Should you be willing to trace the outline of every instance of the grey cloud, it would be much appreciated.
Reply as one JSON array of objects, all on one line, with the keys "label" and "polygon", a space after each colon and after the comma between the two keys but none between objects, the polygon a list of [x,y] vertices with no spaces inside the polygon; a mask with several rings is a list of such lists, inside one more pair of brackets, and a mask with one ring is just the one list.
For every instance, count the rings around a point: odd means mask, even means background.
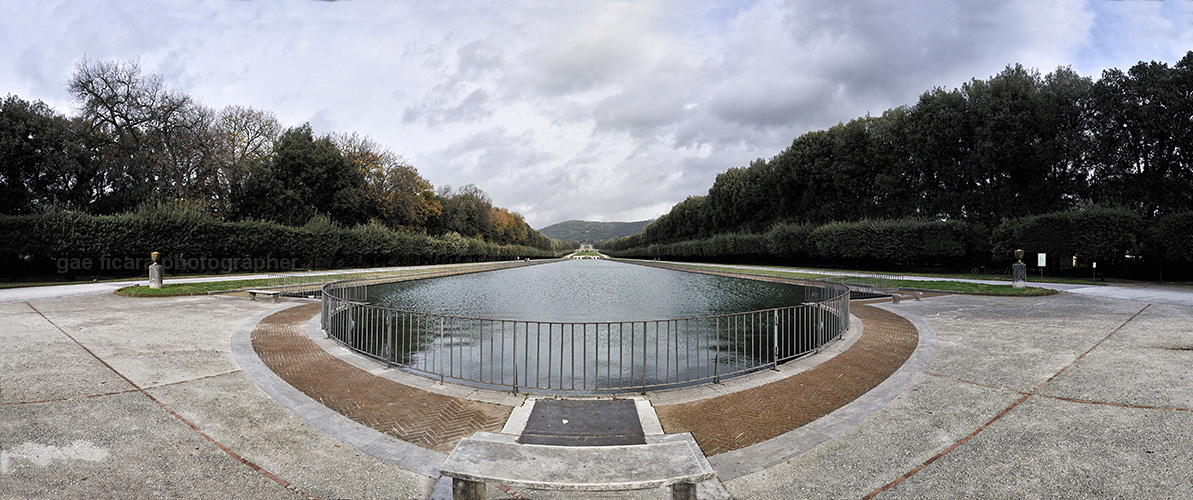
[{"label": "grey cloud", "polygon": [[476,181],[469,181],[485,189],[485,180],[501,176],[505,174],[525,171],[552,159],[551,155],[543,152],[536,143],[534,133],[529,130],[511,134],[505,126],[497,126],[471,134],[445,148],[436,154],[436,158],[446,167],[457,172],[467,172],[476,177]]},{"label": "grey cloud", "polygon": [[[473,90],[457,103],[445,105],[442,101],[448,97],[444,95],[428,97],[418,104],[406,107],[403,113],[403,121],[407,123],[422,122],[432,127],[436,127],[444,123],[475,122],[492,115],[493,111],[493,106],[489,98],[489,94],[483,87]],[[447,94],[452,92],[443,92]]]},{"label": "grey cloud", "polygon": [[497,42],[490,40],[476,40],[460,47],[456,52],[459,60],[458,65],[458,73],[461,77],[474,79],[488,73],[501,71],[504,66],[503,58],[496,46]]},{"label": "grey cloud", "polygon": [[629,86],[616,94],[602,100],[594,106],[593,115],[597,128],[607,130],[640,131],[663,127],[669,127],[685,119],[685,115],[691,112],[686,107],[693,102],[690,88],[684,83],[692,81],[673,73],[658,73],[652,72],[650,77],[641,78],[635,85]]}]

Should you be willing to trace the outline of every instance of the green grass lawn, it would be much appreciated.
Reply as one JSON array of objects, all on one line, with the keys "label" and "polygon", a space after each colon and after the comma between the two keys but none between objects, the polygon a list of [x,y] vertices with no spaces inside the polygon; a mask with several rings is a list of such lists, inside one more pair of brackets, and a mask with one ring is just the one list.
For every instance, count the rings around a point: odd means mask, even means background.
[{"label": "green grass lawn", "polygon": [[[1035,287],[1029,287],[1018,289],[1009,284],[987,284],[945,280],[934,280],[930,281],[887,279],[871,277],[846,277],[842,279],[851,283],[868,284],[877,286],[913,289],[936,290],[970,294],[1008,296],[1044,296],[1060,293],[1054,290]],[[824,270],[825,274],[787,271],[738,268],[719,266],[707,266],[675,265],[679,268],[699,269],[764,276],[769,276],[798,279],[820,279],[838,276],[831,270]],[[957,276],[939,276],[941,277],[961,277]]]},{"label": "green grass lawn", "polygon": [[135,297],[161,297],[206,294],[210,292],[217,291],[238,289],[270,286],[270,279],[251,279],[245,280],[209,282],[195,283],[164,283],[162,289],[152,289],[147,286],[135,286],[118,289],[115,293],[119,295]]}]

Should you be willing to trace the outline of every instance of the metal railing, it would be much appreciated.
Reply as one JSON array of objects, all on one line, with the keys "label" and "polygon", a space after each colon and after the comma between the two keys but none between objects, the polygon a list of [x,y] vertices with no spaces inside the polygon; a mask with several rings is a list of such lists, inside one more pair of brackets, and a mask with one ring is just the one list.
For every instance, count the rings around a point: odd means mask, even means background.
[{"label": "metal railing", "polygon": [[567,323],[476,318],[406,311],[367,303],[368,286],[351,280],[322,287],[324,333],[359,353],[423,376],[490,388],[556,393],[601,393],[635,391],[692,385],[769,368],[818,351],[825,344],[839,338],[849,325],[849,288],[840,284],[799,280],[785,280],[805,286],[810,300],[800,305],[740,313],[664,320]]}]

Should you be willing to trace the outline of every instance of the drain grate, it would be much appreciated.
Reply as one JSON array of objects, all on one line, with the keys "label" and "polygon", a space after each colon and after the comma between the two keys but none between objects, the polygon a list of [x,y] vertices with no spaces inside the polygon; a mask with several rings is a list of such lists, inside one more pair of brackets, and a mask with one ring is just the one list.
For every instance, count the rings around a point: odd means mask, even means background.
[{"label": "drain grate", "polygon": [[645,439],[634,401],[626,399],[612,400],[536,400],[519,442],[523,444],[534,444],[572,446],[604,446],[645,444]]}]

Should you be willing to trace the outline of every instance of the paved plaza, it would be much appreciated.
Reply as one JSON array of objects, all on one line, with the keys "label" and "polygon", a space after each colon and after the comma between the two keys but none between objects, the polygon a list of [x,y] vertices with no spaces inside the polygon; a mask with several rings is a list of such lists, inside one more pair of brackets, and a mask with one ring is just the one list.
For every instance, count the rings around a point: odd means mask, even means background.
[{"label": "paved plaza", "polygon": [[[1193,498],[1193,311],[1188,288],[1149,285],[1031,298],[1005,298],[952,295],[854,306],[857,328],[814,360],[713,387],[646,394],[646,432],[692,432],[719,478],[700,486],[704,498]],[[319,308],[304,302],[271,303],[207,296],[153,299],[118,297],[102,291],[61,296],[42,290],[26,296],[9,291],[0,312],[0,498],[429,498],[446,494],[434,471],[457,441],[477,431],[507,432],[527,405],[527,397],[479,391],[417,378],[352,357],[310,330]],[[490,487],[492,498],[570,498],[574,495]],[[829,409],[801,400],[800,384],[834,402]],[[618,498],[668,498],[666,489],[614,494]]]}]

